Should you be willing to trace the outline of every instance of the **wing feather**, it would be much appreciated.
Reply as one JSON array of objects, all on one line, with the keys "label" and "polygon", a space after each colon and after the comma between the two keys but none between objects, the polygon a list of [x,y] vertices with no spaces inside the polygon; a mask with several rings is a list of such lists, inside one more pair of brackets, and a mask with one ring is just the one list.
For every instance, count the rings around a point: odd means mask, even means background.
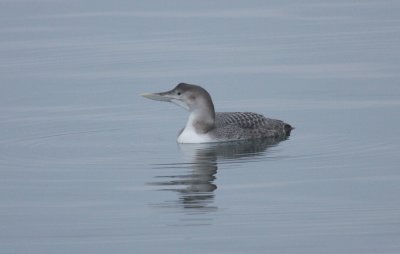
[{"label": "wing feather", "polygon": [[268,119],[263,116],[263,115],[255,113],[249,112],[217,112],[216,115],[216,126],[219,127],[223,127],[229,125],[235,125],[241,128],[250,129],[256,129],[266,125],[268,121]]}]

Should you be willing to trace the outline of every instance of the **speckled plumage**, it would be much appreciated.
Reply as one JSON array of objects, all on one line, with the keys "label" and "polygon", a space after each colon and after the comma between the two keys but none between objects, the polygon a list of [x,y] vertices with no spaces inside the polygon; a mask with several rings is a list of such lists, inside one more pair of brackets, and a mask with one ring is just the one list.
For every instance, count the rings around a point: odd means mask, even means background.
[{"label": "speckled plumage", "polygon": [[267,118],[260,114],[249,112],[217,112],[215,118],[215,127],[210,132],[215,138],[222,141],[231,140],[244,140],[249,139],[272,138],[283,138],[289,135],[292,127],[280,120]]}]

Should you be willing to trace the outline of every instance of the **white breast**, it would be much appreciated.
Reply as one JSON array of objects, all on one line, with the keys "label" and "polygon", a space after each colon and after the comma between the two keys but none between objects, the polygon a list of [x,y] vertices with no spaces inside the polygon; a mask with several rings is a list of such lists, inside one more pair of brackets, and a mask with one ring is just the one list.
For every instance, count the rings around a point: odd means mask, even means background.
[{"label": "white breast", "polygon": [[216,142],[207,134],[199,134],[195,132],[194,128],[190,126],[186,126],[179,136],[178,135],[177,142],[180,143],[203,143]]},{"label": "white breast", "polygon": [[189,115],[189,118],[187,123],[184,129],[178,137],[177,140],[178,143],[204,143],[217,142],[211,138],[209,134],[205,133],[205,134],[198,133],[196,132],[194,126],[193,128],[193,124],[197,115],[193,113]]}]

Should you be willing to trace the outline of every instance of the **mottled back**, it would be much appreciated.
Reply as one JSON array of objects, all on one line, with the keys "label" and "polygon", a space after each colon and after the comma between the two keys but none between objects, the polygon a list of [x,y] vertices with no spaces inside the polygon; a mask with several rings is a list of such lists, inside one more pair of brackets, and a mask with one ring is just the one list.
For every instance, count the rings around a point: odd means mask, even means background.
[{"label": "mottled back", "polygon": [[288,136],[292,127],[280,120],[272,119],[267,118],[260,114],[249,112],[217,112],[215,119],[215,128],[213,131],[214,136],[218,139],[222,140],[231,139],[239,140],[244,139],[275,138]]}]

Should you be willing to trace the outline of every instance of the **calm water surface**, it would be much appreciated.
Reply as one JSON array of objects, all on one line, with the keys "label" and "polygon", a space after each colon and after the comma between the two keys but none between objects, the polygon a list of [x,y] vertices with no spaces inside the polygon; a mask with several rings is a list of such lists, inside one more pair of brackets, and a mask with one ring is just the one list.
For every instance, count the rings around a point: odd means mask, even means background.
[{"label": "calm water surface", "polygon": [[[0,0],[0,253],[295,253],[400,253],[400,247],[400,59],[400,4],[396,1],[191,1],[148,1],[127,3],[123,1],[61,1]],[[212,94],[218,111],[252,111],[287,121],[296,127],[289,139],[278,143],[270,142],[188,145],[176,144],[176,135],[186,122],[187,113],[173,105],[152,101],[139,97],[139,93],[169,90],[179,82],[201,84]]]}]

